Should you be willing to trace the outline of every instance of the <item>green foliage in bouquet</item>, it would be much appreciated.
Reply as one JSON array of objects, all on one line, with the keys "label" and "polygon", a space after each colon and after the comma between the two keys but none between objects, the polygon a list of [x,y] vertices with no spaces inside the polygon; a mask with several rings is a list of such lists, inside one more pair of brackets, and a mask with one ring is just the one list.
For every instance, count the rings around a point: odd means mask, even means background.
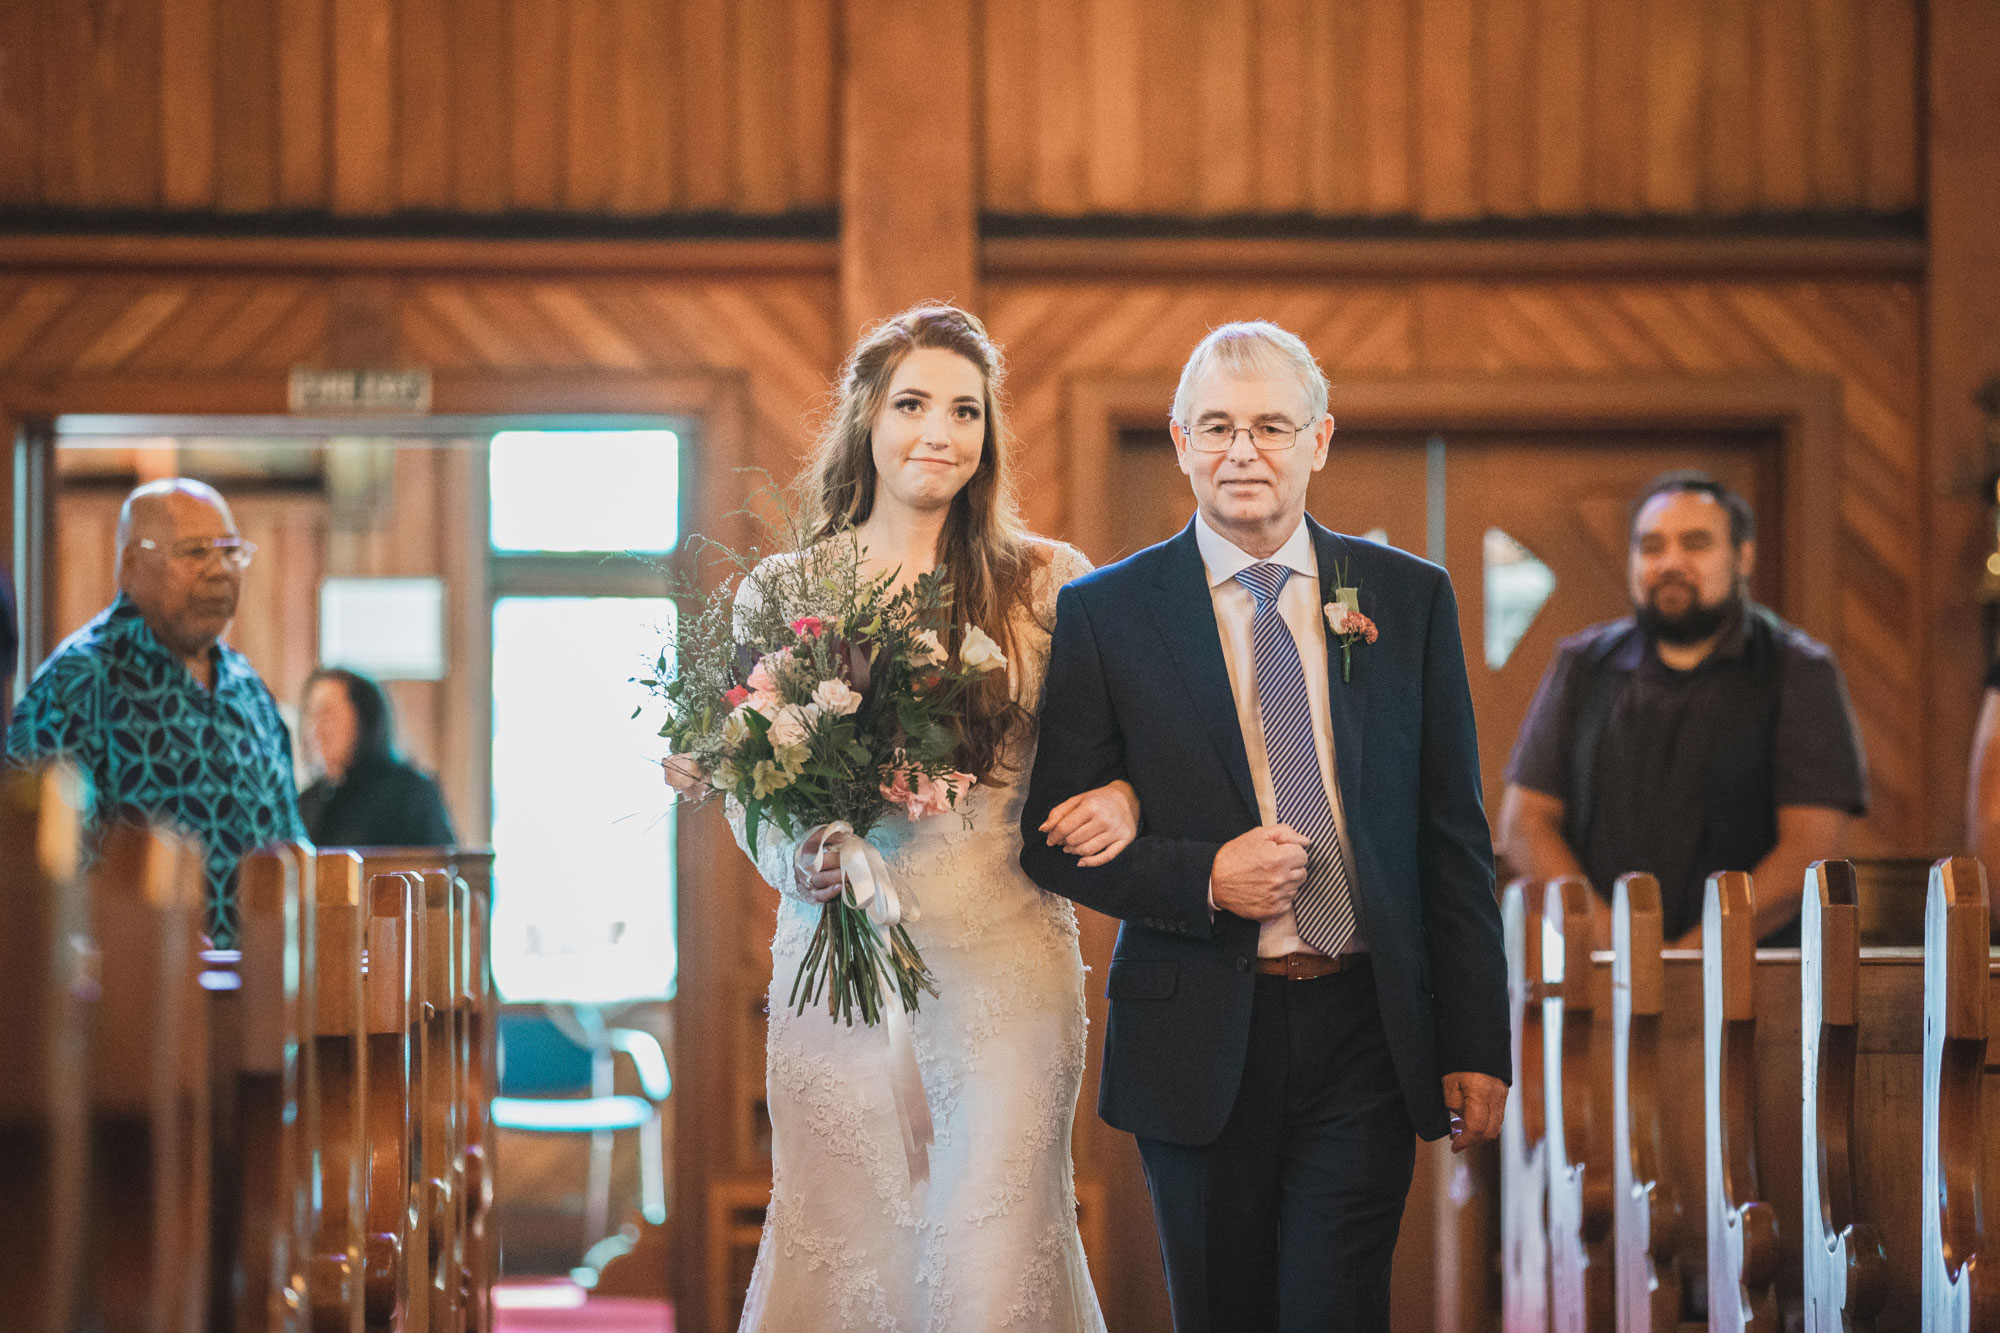
[{"label": "green foliage in bouquet", "polygon": [[[660,730],[677,761],[706,773],[709,789],[741,804],[752,848],[766,823],[793,837],[822,824],[843,820],[863,839],[894,809],[916,819],[962,810],[974,779],[954,767],[968,689],[980,676],[1007,665],[997,645],[977,627],[950,624],[951,586],[942,568],[897,588],[897,573],[866,575],[854,534],[844,533],[762,561],[714,546],[742,577],[733,593],[728,579],[681,620],[642,684],[663,699],[669,717]],[[880,1023],[887,976],[906,1010],[917,1010],[921,993],[936,994],[932,978],[900,921],[881,931],[850,886],[826,906],[790,993],[796,1013],[822,1001],[843,1022]]]}]

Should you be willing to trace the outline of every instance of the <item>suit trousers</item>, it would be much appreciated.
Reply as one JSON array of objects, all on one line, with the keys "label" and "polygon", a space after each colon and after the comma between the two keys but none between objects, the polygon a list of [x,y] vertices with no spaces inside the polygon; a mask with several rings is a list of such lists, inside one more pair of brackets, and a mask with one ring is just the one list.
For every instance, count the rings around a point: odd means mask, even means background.
[{"label": "suit trousers", "polygon": [[1332,1330],[1388,1330],[1392,1254],[1414,1169],[1415,1139],[1381,1022],[1370,965],[1311,980],[1257,975],[1244,1075],[1221,1136],[1206,1146],[1184,1146],[1141,1137],[1138,1142],[1155,1208],[1176,1333],[1321,1333]]}]

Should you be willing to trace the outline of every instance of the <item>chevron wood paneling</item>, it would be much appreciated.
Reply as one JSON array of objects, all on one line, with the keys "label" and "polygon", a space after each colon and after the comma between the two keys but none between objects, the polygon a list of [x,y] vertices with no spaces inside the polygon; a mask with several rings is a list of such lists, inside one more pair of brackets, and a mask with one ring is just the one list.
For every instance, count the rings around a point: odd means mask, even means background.
[{"label": "chevron wood paneling", "polygon": [[1919,291],[1905,282],[1481,283],[1327,286],[1186,284],[988,284],[987,323],[1008,350],[1028,514],[1034,526],[1079,540],[1064,503],[1068,387],[1081,376],[1172,374],[1206,330],[1231,318],[1268,317],[1303,335],[1333,380],[1336,416],[1341,378],[1430,375],[1598,375],[1793,372],[1833,376],[1842,387],[1841,501],[1824,537],[1842,551],[1841,641],[1834,645],[1845,666],[1869,757],[1873,805],[1859,838],[1860,855],[1928,852],[1925,842],[1923,600],[1920,530],[1924,506],[1920,460]]}]

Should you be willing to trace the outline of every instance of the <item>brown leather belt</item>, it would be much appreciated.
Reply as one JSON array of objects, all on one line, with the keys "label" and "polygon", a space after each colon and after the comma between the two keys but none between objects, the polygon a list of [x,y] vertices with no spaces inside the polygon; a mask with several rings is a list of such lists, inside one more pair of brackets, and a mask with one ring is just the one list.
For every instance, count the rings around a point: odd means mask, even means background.
[{"label": "brown leather belt", "polygon": [[1309,980],[1343,972],[1368,961],[1368,954],[1364,952],[1347,953],[1331,957],[1318,954],[1298,952],[1276,957],[1258,957],[1254,970],[1261,975],[1281,976],[1291,980]]}]

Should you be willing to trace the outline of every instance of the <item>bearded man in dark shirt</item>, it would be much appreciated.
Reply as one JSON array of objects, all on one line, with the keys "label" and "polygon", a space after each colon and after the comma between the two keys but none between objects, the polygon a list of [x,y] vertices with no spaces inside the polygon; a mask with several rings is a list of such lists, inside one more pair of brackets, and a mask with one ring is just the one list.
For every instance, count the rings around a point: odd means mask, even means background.
[{"label": "bearded man in dark shirt", "polygon": [[[1653,481],[1634,504],[1628,569],[1634,616],[1591,628],[1563,642],[1541,685],[1511,756],[1499,822],[1499,848],[1517,872],[1537,879],[1583,874],[1607,903],[1618,875],[1643,870],[1660,879],[1665,936],[1681,948],[1699,945],[1704,880],[1720,870],[1752,871],[1756,885],[1756,931],[1766,945],[1795,944],[1805,870],[1813,860],[1842,856],[1850,822],[1866,810],[1866,779],[1860,740],[1841,675],[1826,648],[1747,596],[1755,555],[1754,517],[1744,499],[1701,472],[1674,472]],[[1597,914],[1597,947],[1610,945],[1610,915]]]}]

